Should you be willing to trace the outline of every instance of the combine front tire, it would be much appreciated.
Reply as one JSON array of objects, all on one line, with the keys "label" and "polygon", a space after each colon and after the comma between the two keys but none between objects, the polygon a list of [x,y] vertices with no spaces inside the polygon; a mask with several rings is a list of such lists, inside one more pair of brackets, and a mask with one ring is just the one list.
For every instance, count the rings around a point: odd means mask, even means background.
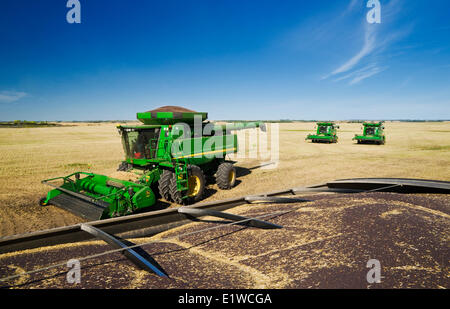
[{"label": "combine front tire", "polygon": [[206,180],[203,172],[199,166],[193,165],[189,165],[188,170],[188,187],[187,191],[179,191],[177,187],[177,183],[175,174],[174,173],[170,183],[170,194],[174,202],[183,205],[192,204],[200,201],[203,197],[204,192],[206,184]]},{"label": "combine front tire", "polygon": [[219,188],[225,190],[231,189],[235,184],[236,180],[236,171],[232,163],[225,162],[221,164],[220,164],[217,171],[215,176],[216,178],[216,182]]},{"label": "combine front tire", "polygon": [[172,201],[170,191],[170,185],[171,181],[175,174],[172,172],[168,170],[164,170],[158,182],[158,190],[160,194],[164,199],[168,201]]}]

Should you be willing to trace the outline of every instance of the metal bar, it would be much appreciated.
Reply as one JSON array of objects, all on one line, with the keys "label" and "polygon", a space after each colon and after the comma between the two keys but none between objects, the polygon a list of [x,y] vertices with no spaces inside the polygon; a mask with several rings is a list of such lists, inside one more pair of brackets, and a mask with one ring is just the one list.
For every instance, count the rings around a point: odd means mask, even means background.
[{"label": "metal bar", "polygon": [[[192,222],[183,215],[178,213],[176,208],[166,209],[114,218],[94,221],[89,222],[89,225],[97,227],[108,233],[126,238],[150,236],[190,222]],[[80,224],[56,228],[24,234],[8,236],[0,238],[0,254],[16,251],[83,241],[89,240],[94,237],[86,233],[80,229]],[[238,205],[245,204],[244,198],[236,198],[221,201],[204,203],[196,205],[196,207],[203,208],[213,208],[217,210],[222,210],[233,207]]]},{"label": "metal bar", "polygon": [[358,189],[338,188],[318,187],[310,187],[306,188],[293,188],[293,194],[295,195],[303,193],[322,193],[320,192],[329,193],[356,193],[363,192],[366,190]]},{"label": "metal bar", "polygon": [[[105,232],[127,238],[146,236],[150,236],[177,226],[190,222],[185,216],[179,213],[175,207],[169,209],[161,210],[96,221],[89,222],[89,224],[101,229]],[[439,193],[450,193],[450,182],[412,179],[376,179],[371,178],[367,179],[352,179],[338,180],[328,183],[328,188],[321,184],[311,187],[299,188],[295,188],[262,194],[259,196],[278,196],[290,194],[295,195],[300,193],[317,192],[336,192],[341,193],[358,192],[362,192],[386,186],[404,183],[409,181],[411,186],[412,182],[417,186],[414,188],[409,187],[408,192],[415,192],[412,188],[417,190],[419,183],[424,187],[434,187],[435,190],[440,189]],[[88,240],[93,238],[93,236],[83,232],[79,225],[66,226],[43,231],[39,231],[26,234],[9,236],[0,238],[0,254],[15,251],[62,244]],[[247,203],[246,196],[219,201],[199,203],[190,208],[223,210]],[[378,182],[377,186],[373,186],[373,182]],[[365,190],[367,184],[371,185]],[[401,188],[405,189],[405,184]]]},{"label": "metal bar", "polygon": [[270,196],[248,196],[244,199],[249,203],[257,202],[278,203],[293,203],[306,202],[310,200],[308,200],[297,198],[282,197]]},{"label": "metal bar", "polygon": [[357,189],[365,191],[377,189],[381,189],[379,191],[406,193],[450,193],[450,182],[446,181],[431,180],[425,179],[394,178],[393,178],[356,178],[352,179],[341,179],[326,183],[329,188],[353,189]]},{"label": "metal bar", "polygon": [[282,226],[271,223],[253,218],[246,217],[228,213],[224,212],[207,209],[199,209],[191,207],[181,207],[177,209],[179,213],[186,214],[194,216],[212,216],[226,219],[234,221],[238,221],[247,220],[246,225],[259,228],[266,229],[273,229],[282,228]]},{"label": "metal bar", "polygon": [[40,183],[47,184],[48,184],[49,181],[53,181],[59,179],[67,179],[77,174],[81,174],[89,176],[93,176],[94,175],[93,173],[81,172],[77,172],[70,174],[70,175],[58,177],[48,179],[40,181],[42,182]]},{"label": "metal bar", "polygon": [[80,229],[94,236],[103,240],[115,248],[119,249],[124,248],[125,250],[120,252],[124,255],[137,266],[143,269],[149,270],[155,273],[159,276],[163,277],[167,277],[167,274],[160,269],[134,250],[135,249],[130,248],[118,239],[111,235],[95,227],[88,224],[81,224]]}]

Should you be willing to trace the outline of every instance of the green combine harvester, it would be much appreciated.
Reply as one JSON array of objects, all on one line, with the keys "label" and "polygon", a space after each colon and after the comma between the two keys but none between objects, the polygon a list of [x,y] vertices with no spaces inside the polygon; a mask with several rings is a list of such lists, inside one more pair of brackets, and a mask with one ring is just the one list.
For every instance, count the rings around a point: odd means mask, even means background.
[{"label": "green combine harvester", "polygon": [[337,143],[338,139],[337,133],[337,129],[340,127],[331,122],[319,122],[316,124],[317,128],[316,134],[308,134],[308,135],[305,140],[310,140],[314,143],[318,143],[322,142],[327,143]]},{"label": "green combine harvester", "polygon": [[385,143],[385,139],[383,122],[382,121],[380,122],[364,122],[363,125],[363,130],[362,135],[355,134],[355,135],[352,140],[356,140],[358,144],[373,144],[384,145]]},{"label": "green combine harvester", "polygon": [[214,177],[219,189],[232,189],[236,181],[236,171],[231,161],[225,160],[225,156],[238,151],[237,135],[231,133],[231,131],[258,127],[265,132],[265,123],[256,122],[219,125],[206,121],[208,113],[201,113],[178,107],[167,106],[149,112],[137,113],[137,117],[142,125],[129,126],[121,125],[117,127],[122,139],[125,159],[119,166],[118,171],[124,171],[138,175],[138,181],[128,181],[86,172],[77,172],[67,176],[44,180],[43,183],[55,187],[40,202],[41,207],[50,204],[58,206],[89,220],[105,219],[135,213],[155,205],[158,198],[162,197],[168,201],[186,205],[202,200],[205,188],[207,176]]}]

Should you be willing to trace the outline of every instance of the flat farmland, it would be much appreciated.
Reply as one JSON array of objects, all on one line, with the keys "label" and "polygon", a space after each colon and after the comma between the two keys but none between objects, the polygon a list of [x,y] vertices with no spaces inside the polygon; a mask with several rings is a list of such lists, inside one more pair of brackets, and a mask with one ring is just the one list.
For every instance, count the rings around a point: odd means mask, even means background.
[{"label": "flat farmland", "polygon": [[[235,157],[238,175],[237,184],[232,190],[222,191],[214,184],[209,184],[206,191],[206,201],[215,200],[251,194],[256,194],[281,189],[311,185],[337,179],[359,177],[395,177],[433,179],[450,181],[450,122],[385,122],[385,130],[387,139],[386,145],[358,145],[351,140],[355,133],[361,132],[361,124],[341,122],[338,132],[339,140],[337,144],[315,144],[305,141],[306,134],[314,132],[315,123],[291,123],[269,124],[269,152],[273,148],[279,150],[275,158],[259,153],[252,158],[245,154],[254,145],[246,139],[246,133],[240,133],[241,153]],[[53,206],[39,207],[38,202],[51,188],[40,183],[45,179],[67,175],[76,171],[86,171],[113,176],[117,175],[116,169],[123,158],[123,153],[120,138],[114,123],[81,123],[73,124],[67,123],[60,127],[26,128],[0,128],[0,237],[10,235],[23,233],[83,222],[81,218]],[[274,161],[278,163],[266,164]]]}]

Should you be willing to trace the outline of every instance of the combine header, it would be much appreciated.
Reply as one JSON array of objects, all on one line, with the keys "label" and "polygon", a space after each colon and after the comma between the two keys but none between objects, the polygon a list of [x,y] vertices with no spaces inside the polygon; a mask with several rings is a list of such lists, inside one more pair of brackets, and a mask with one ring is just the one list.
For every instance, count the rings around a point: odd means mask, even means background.
[{"label": "combine header", "polygon": [[336,126],[335,123],[331,122],[319,122],[316,124],[317,128],[316,134],[309,134],[306,138],[305,140],[310,140],[314,143],[324,142],[327,143],[337,143],[338,139],[337,132],[337,128],[338,130],[339,126]]},{"label": "combine header", "polygon": [[[118,171],[124,171],[139,175],[136,182],[117,179],[92,173],[79,172],[63,177],[44,180],[43,182],[55,188],[39,201],[42,206],[52,204],[70,211],[86,219],[92,220],[116,217],[131,214],[154,205],[160,196],[169,201],[184,205],[194,203],[202,199],[206,183],[205,176],[213,176],[220,189],[230,189],[235,185],[236,172],[232,162],[225,160],[226,154],[238,152],[237,136],[230,131],[258,127],[265,132],[265,125],[259,122],[219,125],[206,121],[208,113],[200,113],[178,107],[169,106],[142,113],[137,113],[137,118],[144,124],[135,126],[118,126],[126,159],[119,165]],[[57,186],[54,181],[60,182]]]},{"label": "combine header", "polygon": [[371,122],[364,122],[363,125],[363,131],[362,135],[355,134],[355,135],[352,140],[356,140],[358,144],[376,144],[381,145],[385,144],[385,140],[383,121],[375,123]]}]

